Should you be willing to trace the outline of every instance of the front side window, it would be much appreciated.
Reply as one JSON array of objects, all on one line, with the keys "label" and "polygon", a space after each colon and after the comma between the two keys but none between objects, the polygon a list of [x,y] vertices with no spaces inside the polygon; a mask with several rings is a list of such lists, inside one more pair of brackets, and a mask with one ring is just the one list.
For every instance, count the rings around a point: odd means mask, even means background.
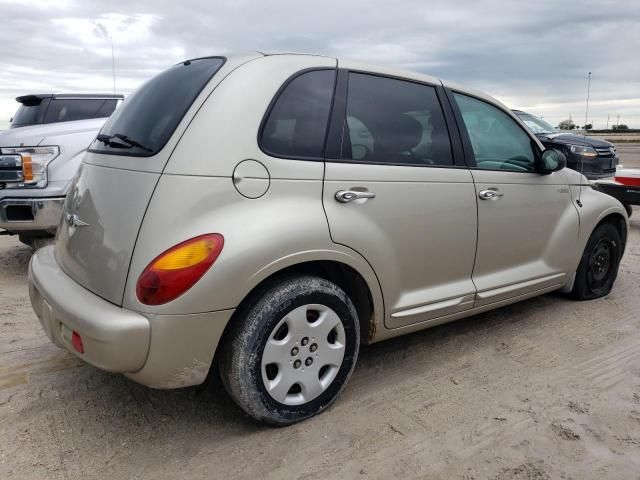
[{"label": "front side window", "polygon": [[199,94],[224,63],[224,59],[217,57],[210,57],[187,61],[173,66],[149,80],[125,100],[105,124],[97,138],[91,145],[90,151],[109,154],[123,154],[131,156],[152,156],[159,152],[165,145]]},{"label": "front side window", "polygon": [[279,95],[271,110],[262,130],[260,138],[260,146],[267,154],[279,157],[304,158],[322,159],[323,154],[324,142],[332,100],[336,70],[315,70],[298,75],[286,85]]},{"label": "front side window", "polygon": [[349,73],[345,137],[343,141],[342,158],[369,163],[384,163],[429,166],[453,166],[453,160],[448,132],[441,106],[434,88],[426,85],[367,74]]},{"label": "front side window", "polygon": [[526,133],[511,117],[501,110],[485,102],[462,94],[454,93],[455,99],[463,118],[472,146],[477,168],[491,170],[502,170],[524,172],[534,172],[535,153],[531,138]]}]

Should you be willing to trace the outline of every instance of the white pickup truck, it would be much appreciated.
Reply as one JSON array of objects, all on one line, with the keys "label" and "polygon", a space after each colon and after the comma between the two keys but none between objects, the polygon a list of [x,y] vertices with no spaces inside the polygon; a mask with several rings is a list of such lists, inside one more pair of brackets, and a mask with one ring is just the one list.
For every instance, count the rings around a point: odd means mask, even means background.
[{"label": "white pickup truck", "polygon": [[81,94],[45,94],[21,96],[16,99],[21,105],[12,120],[10,129],[0,132],[0,234],[17,234],[22,242],[35,248],[45,243],[54,235],[62,213],[62,205],[70,184],[80,165],[82,156],[107,119],[123,99],[123,95]]}]

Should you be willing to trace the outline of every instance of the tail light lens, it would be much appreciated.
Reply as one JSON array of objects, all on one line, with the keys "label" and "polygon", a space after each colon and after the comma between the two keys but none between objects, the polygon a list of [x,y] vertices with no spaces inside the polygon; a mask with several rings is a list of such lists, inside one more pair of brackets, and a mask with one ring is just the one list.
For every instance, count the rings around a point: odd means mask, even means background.
[{"label": "tail light lens", "polygon": [[141,303],[148,305],[160,305],[173,300],[181,295],[194,285],[206,272],[213,264],[218,257],[224,245],[224,237],[219,234],[206,234],[183,242],[169,249],[154,259],[144,270],[138,280],[136,288],[137,297]]}]

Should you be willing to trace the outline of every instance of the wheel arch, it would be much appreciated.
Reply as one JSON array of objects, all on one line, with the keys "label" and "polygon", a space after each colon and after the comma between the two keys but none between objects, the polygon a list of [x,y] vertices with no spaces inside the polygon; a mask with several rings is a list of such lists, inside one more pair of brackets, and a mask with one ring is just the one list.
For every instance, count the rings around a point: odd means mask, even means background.
[{"label": "wheel arch", "polygon": [[591,231],[591,235],[600,225],[607,223],[612,224],[618,231],[620,235],[622,243],[621,248],[621,252],[620,256],[622,259],[626,246],[628,227],[626,218],[622,214],[618,212],[611,212],[602,217]]},{"label": "wheel arch", "polygon": [[[217,370],[219,355],[223,345],[227,342],[229,333],[236,322],[241,321],[242,311],[268,288],[276,282],[293,276],[312,275],[328,280],[338,285],[347,293],[354,304],[357,312],[360,325],[360,342],[366,344],[371,342],[375,336],[378,327],[383,325],[384,315],[384,307],[379,284],[372,270],[363,272],[355,266],[346,262],[342,259],[325,259],[321,260],[307,260],[282,266],[275,270],[272,265],[268,265],[253,277],[263,277],[244,297],[227,323],[223,331],[220,341],[218,342],[210,370],[209,377]],[[270,272],[266,275],[259,274],[266,271]]]}]

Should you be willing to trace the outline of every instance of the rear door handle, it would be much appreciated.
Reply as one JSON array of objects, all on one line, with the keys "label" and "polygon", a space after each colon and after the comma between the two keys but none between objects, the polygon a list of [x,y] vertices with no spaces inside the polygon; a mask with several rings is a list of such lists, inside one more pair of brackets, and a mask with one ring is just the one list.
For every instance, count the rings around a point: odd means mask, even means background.
[{"label": "rear door handle", "polygon": [[483,200],[493,200],[503,196],[504,194],[499,192],[497,189],[493,188],[488,188],[490,189],[483,190],[478,193],[479,198]]},{"label": "rear door handle", "polygon": [[350,202],[354,200],[363,199],[372,199],[376,197],[376,193],[366,191],[344,190],[340,190],[335,193],[335,198],[338,202],[342,203],[346,203]]}]

